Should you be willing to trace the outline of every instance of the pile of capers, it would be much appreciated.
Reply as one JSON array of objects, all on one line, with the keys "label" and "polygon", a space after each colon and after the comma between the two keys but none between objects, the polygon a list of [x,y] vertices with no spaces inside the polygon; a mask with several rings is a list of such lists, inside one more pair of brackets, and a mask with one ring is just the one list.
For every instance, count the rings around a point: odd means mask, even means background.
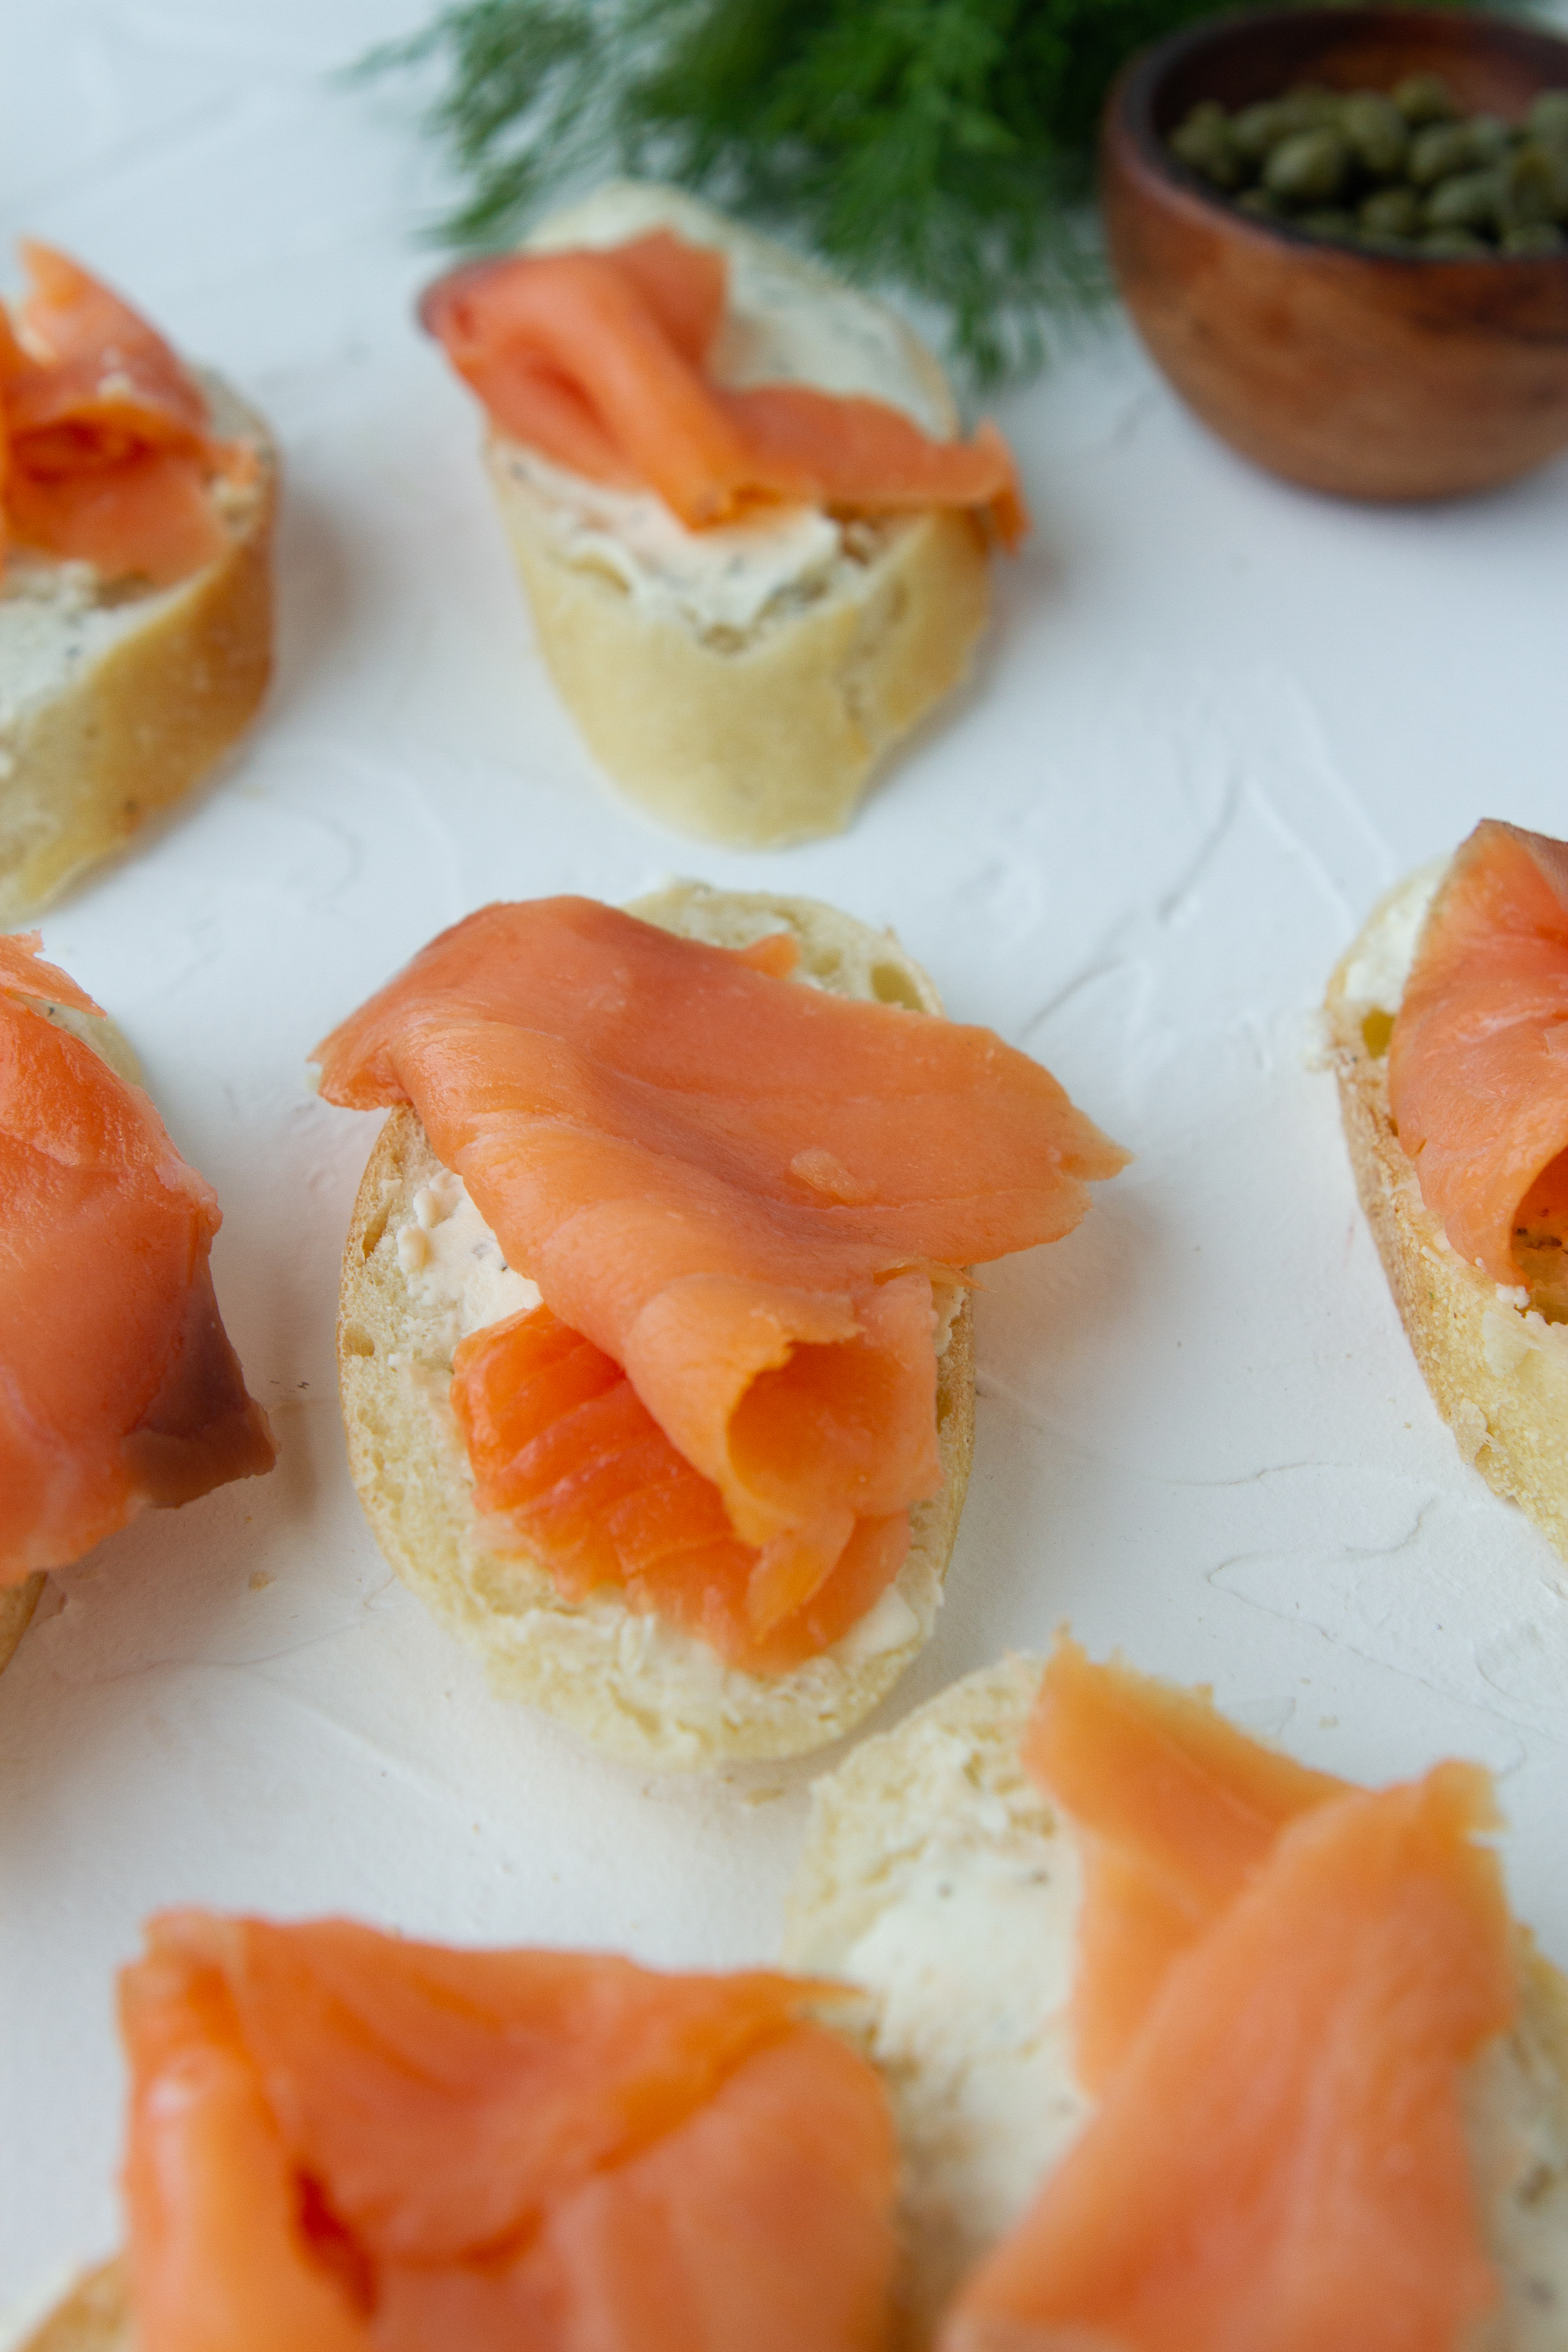
[{"label": "pile of capers", "polygon": [[1568,89],[1551,89],[1537,95],[1522,124],[1511,126],[1492,114],[1464,115],[1441,76],[1423,72],[1407,77],[1390,93],[1363,88],[1343,93],[1307,83],[1231,113],[1214,100],[1195,105],[1168,142],[1179,161],[1247,213],[1314,235],[1389,253],[1453,257],[1540,256],[1568,252]]}]

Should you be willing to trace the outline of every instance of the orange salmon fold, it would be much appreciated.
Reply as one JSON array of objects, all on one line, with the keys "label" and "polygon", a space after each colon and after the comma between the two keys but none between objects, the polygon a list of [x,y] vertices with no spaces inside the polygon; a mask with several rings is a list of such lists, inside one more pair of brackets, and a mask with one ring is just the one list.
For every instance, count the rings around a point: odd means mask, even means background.
[{"label": "orange salmon fold", "polygon": [[[1479,1840],[1497,1822],[1485,1771],[1447,1762],[1411,1785],[1368,1792],[1304,1770],[1225,1725],[1203,1699],[1087,1660],[1069,1644],[1052,1661],[1025,1751],[1047,1792],[1128,1874],[1090,1881],[1080,1963],[1079,2024],[1101,1994],[1091,1975],[1107,1951],[1121,1961],[1104,1997],[1117,2036],[1101,2044],[1100,2105],[1015,2231],[964,2284],[942,2329],[940,2352],[1456,2352],[1500,2293],[1483,2243],[1463,2119],[1460,2080],[1481,2048],[1512,2023],[1517,1997],[1510,1925],[1496,1855]],[[1116,1925],[1095,1919],[1127,1889],[1131,1897]]]},{"label": "orange salmon fold", "polygon": [[90,1047],[42,1014],[47,1002],[90,1013],[99,1010],[68,976],[36,958],[37,934],[0,938],[0,1586],[77,1559],[149,1505],[179,1505],[232,1479],[269,1470],[276,1457],[264,1414],[248,1395],[215,1300],[207,1256],[221,1218],[212,1189],[181,1160],[145,1093],[117,1076]]},{"label": "orange salmon fold", "polygon": [[1389,1103],[1403,1147],[1414,1164],[1424,1202],[1442,1222],[1455,1251],[1500,1283],[1512,1287],[1523,1280],[1515,1250],[1515,1230],[1536,1192],[1548,1213],[1568,1205],[1568,843],[1486,819],[1458,850],[1426,919],[1389,1045]]},{"label": "orange salmon fold", "polygon": [[615,1958],[552,1952],[450,1950],[331,1919],[291,1927],[179,1911],[151,1922],[146,1955],[121,1977],[121,2021],[132,2076],[126,2181],[139,2352],[421,2352],[460,2344],[466,2352],[579,2352],[590,2343],[628,2351],[881,2352],[892,2269],[896,2147],[875,2071],[802,2010],[833,1990],[773,1974],[661,1975]]},{"label": "orange salmon fold", "polygon": [[468,1433],[481,1509],[517,1514],[517,1537],[540,1547],[572,1590],[608,1577],[643,1607],[674,1577],[723,1588],[706,1635],[736,1659],[763,1655],[843,1561],[858,1595],[897,1572],[910,1503],[938,1491],[934,1289],[949,1299],[964,1265],[1062,1236],[1085,1213],[1088,1181],[1111,1176],[1125,1161],[1045,1071],[985,1031],[809,989],[778,976],[778,941],[742,955],[687,940],[586,899],[490,906],[443,935],[318,1049],[324,1097],[357,1108],[412,1102],[441,1161],[460,1174],[511,1265],[539,1286],[546,1311],[473,1334],[458,1351],[453,1401]]},{"label": "orange salmon fold", "polygon": [[500,431],[596,482],[652,488],[690,529],[731,520],[761,505],[780,501],[886,512],[949,505],[986,513],[1005,545],[1014,548],[1029,528],[1011,454],[994,425],[984,425],[972,443],[932,441],[898,408],[870,398],[837,396],[795,383],[731,389],[708,377],[705,362],[724,317],[728,270],[723,257],[662,230],[611,249],[512,255],[469,264],[431,287],[419,313]]},{"label": "orange salmon fold", "polygon": [[1052,1653],[1021,1748],[1029,1776],[1070,1816],[1080,1850],[1084,1885],[1073,2007],[1075,2070],[1087,2089],[1100,2092],[1132,2042],[1172,1961],[1210,1928],[1268,1857],[1285,1824],[1307,1809],[1349,1791],[1350,1784],[1308,1769],[1250,1738],[1226,1720],[1207,1696],[1121,1667],[1093,1664],[1077,1643],[1063,1639]]},{"label": "orange salmon fold", "polygon": [[247,453],[209,435],[206,399],[193,375],[148,321],[74,261],[47,247],[24,242],[20,248],[34,286],[11,323],[0,313],[0,494],[7,539],[60,560],[87,561],[108,578],[139,574],[160,587],[181,580],[220,555],[228,542],[209,495],[215,475],[237,468]]}]

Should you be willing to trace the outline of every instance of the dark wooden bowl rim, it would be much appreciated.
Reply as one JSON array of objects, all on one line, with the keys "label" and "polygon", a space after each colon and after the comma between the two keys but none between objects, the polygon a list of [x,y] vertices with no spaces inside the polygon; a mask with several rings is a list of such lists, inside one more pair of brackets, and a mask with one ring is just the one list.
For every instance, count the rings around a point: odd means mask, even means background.
[{"label": "dark wooden bowl rim", "polygon": [[1454,8],[1317,6],[1245,9],[1205,19],[1165,37],[1133,58],[1121,75],[1108,102],[1106,120],[1128,138],[1142,165],[1183,196],[1239,231],[1367,270],[1556,272],[1568,269],[1568,256],[1395,254],[1366,249],[1244,212],[1179,161],[1166,145],[1166,134],[1179,118],[1178,107],[1163,103],[1170,82],[1205,53],[1220,53],[1268,29],[1293,49],[1295,34],[1310,55],[1280,68],[1279,80],[1261,95],[1281,94],[1290,82],[1307,78],[1313,47],[1324,51],[1349,44],[1359,31],[1427,36],[1457,49],[1505,50],[1534,68],[1538,88],[1568,87],[1568,40],[1513,20],[1470,16]]}]

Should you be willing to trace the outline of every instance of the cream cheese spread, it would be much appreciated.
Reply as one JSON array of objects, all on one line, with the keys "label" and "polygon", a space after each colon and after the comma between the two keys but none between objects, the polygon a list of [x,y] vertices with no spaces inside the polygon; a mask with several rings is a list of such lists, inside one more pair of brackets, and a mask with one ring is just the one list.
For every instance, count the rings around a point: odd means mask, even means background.
[{"label": "cream cheese spread", "polygon": [[[838,395],[871,397],[900,410],[933,438],[950,437],[957,422],[939,372],[896,314],[784,249],[737,227],[705,205],[665,186],[618,182],[543,224],[529,240],[530,250],[612,247],[660,228],[723,251],[730,268],[729,311],[709,363],[717,381],[737,388],[766,383],[801,383]],[[812,508],[788,508],[764,520],[692,531],[652,492],[628,493],[593,483],[502,437],[494,446],[501,468],[543,506],[563,561],[608,574],[653,614],[676,615],[700,633],[746,636],[765,620],[798,611],[856,576],[910,523],[907,519],[841,521]]]},{"label": "cream cheese spread", "polygon": [[542,1296],[534,1284],[508,1266],[500,1244],[483,1219],[458,1173],[443,1170],[414,1195],[414,1217],[398,1229],[395,1243],[399,1262],[412,1296],[425,1313],[437,1318],[431,1338],[450,1351],[470,1332],[540,1305]]},{"label": "cream cheese spread", "polygon": [[1368,1005],[1393,1014],[1399,1010],[1427,912],[1451,860],[1446,857],[1430,862],[1415,872],[1384,900],[1366,928],[1345,970],[1344,994],[1349,1003]]},{"label": "cream cheese spread", "polygon": [[918,2315],[934,2315],[974,2262],[1014,2226],[1091,2110],[1072,2067],[1068,2012],[1082,1890],[1077,1846],[1019,1765],[1018,1743],[1038,1676],[1027,1661],[1014,1660],[952,1690],[920,1717],[856,1755],[819,1796],[816,1858],[798,1885],[785,1957],[790,1965],[848,1979],[872,1998],[868,2049],[889,2082],[904,2162],[903,2238],[912,2263],[911,2300]]},{"label": "cream cheese spread", "polygon": [[10,772],[22,735],[37,713],[69,691],[106,653],[174,605],[186,584],[116,600],[89,563],[73,562],[59,563],[13,552],[0,579],[0,784]]}]

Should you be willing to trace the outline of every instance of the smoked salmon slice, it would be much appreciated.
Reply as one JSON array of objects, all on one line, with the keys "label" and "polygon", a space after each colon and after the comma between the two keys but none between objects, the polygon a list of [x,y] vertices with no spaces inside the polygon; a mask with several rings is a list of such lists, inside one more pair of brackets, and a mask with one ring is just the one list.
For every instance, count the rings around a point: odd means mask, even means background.
[{"label": "smoked salmon slice", "polygon": [[1063,1639],[1047,1665],[1021,1749],[1026,1771],[1071,1818],[1081,1853],[1084,1883],[1073,2005],[1075,2071],[1087,2089],[1100,2091],[1133,2038],[1172,1960],[1206,1931],[1269,1854],[1283,1825],[1301,1811],[1346,1792],[1350,1784],[1310,1769],[1235,1729],[1202,1692],[1185,1690],[1121,1666],[1094,1664],[1077,1643]]},{"label": "smoked salmon slice", "polygon": [[1568,1319],[1563,1244],[1568,1244],[1568,844],[1486,819],[1458,850],[1426,919],[1391,1039],[1388,1076],[1390,1109],[1427,1207],[1441,1220],[1455,1251],[1501,1285],[1530,1284],[1533,1301],[1553,1319]]},{"label": "smoked salmon slice", "polygon": [[7,537],[58,559],[86,561],[109,578],[136,573],[161,586],[184,578],[223,552],[228,541],[209,492],[215,475],[242,468],[249,454],[210,436],[205,397],[195,378],[150,323],[68,257],[44,246],[24,243],[21,248],[33,285],[13,324],[0,319],[0,440],[7,450],[0,481]]},{"label": "smoked salmon slice", "polygon": [[[1460,2100],[1463,2070],[1512,2021],[1517,1995],[1510,1921],[1496,1855],[1479,1841],[1496,1822],[1488,1776],[1477,1767],[1443,1763],[1419,1782],[1371,1793],[1301,1769],[1226,1727],[1205,1704],[1117,1669],[1094,1668],[1069,1646],[1054,1661],[1025,1750],[1030,1768],[1066,1812],[1136,1864],[1123,1943],[1150,1929],[1137,2003],[1110,1990],[1124,2032],[1104,2064],[1101,2104],[1015,2231],[966,2283],[942,2326],[942,2352],[1458,2352],[1500,2291],[1481,2239]],[[1106,1947],[1103,1927],[1079,1948],[1085,1978]],[[1090,1889],[1091,1905],[1115,1898],[1110,1882]],[[1150,1884],[1163,1899],[1150,1914],[1140,1896]]]},{"label": "smoked salmon slice", "polygon": [[95,1013],[99,1008],[62,972],[38,960],[37,934],[0,938],[0,1585],[75,1559],[148,1505],[179,1505],[232,1479],[269,1470],[275,1456],[264,1413],[247,1394],[214,1297],[207,1257],[221,1218],[213,1191],[181,1160],[146,1095],[117,1076],[87,1044],[44,1016],[45,1003]]},{"label": "smoked salmon slice", "polygon": [[508,256],[468,265],[439,281],[425,295],[420,315],[500,430],[588,478],[617,487],[650,487],[690,529],[734,520],[761,504],[783,501],[886,512],[933,507],[963,507],[987,512],[1005,544],[1014,547],[1029,526],[1010,452],[994,425],[984,425],[972,443],[932,441],[897,408],[869,398],[843,398],[794,383],[732,389],[708,379],[704,364],[724,316],[728,269],[722,256],[660,230],[616,248]]},{"label": "smoked salmon slice", "polygon": [[[714,1605],[759,1643],[810,1604],[840,1562],[861,1590],[871,1552],[893,1574],[909,1504],[941,1489],[935,1444],[934,1288],[949,1297],[965,1265],[1063,1235],[1080,1221],[1089,1181],[1112,1175],[1125,1161],[1047,1073],[988,1032],[803,987],[748,957],[668,935],[624,913],[575,898],[487,907],[430,946],[317,1050],[326,1099],[357,1108],[412,1103],[433,1150],[462,1177],[509,1261],[537,1285],[551,1319],[519,1318],[474,1337],[457,1365],[455,1407],[471,1435],[483,1502],[521,1517],[568,1584],[623,1578],[635,1606],[657,1557],[663,1573],[683,1548],[696,1559],[722,1528],[756,1557],[742,1568],[724,1537],[714,1573],[731,1590],[744,1577],[743,1606]],[[701,1496],[670,1460],[671,1452],[714,1491]],[[624,1548],[606,1517],[625,1505]]]},{"label": "smoked salmon slice", "polygon": [[121,1975],[121,2019],[132,2076],[126,2185],[139,2352],[880,2352],[892,2273],[896,2148],[881,2085],[871,2066],[802,2011],[834,1990],[773,1974],[660,1975],[616,1958],[534,1951],[460,1951],[405,1941],[339,1920],[291,1926],[181,1911],[151,1922],[146,1956]]}]

